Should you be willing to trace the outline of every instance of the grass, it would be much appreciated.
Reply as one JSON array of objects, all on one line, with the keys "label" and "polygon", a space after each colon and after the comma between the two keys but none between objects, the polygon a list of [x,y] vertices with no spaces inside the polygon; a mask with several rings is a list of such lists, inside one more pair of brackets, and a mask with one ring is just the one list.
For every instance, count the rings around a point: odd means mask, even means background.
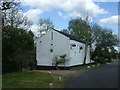
[{"label": "grass", "polygon": [[18,72],[3,74],[2,81],[2,88],[48,88],[49,83],[53,83],[53,88],[62,88],[64,84],[64,79],[62,76],[62,81],[60,81],[62,82],[58,81],[58,76],[52,75],[48,75],[47,73],[37,72],[31,71],[33,72]]},{"label": "grass", "polygon": [[[88,69],[88,66],[90,66],[90,68],[99,67],[98,66],[98,64],[90,64],[91,65],[87,65],[75,67],[70,68],[70,70],[81,70]],[[99,65],[101,65],[100,63]],[[94,67],[92,66],[94,65]]]},{"label": "grass", "polygon": [[[62,77],[62,81],[61,82],[58,80],[58,76],[54,75],[50,75],[46,73],[40,72],[32,71],[30,72],[19,72],[7,73],[2,75],[2,88],[48,88],[48,85],[51,83],[53,83],[53,88],[63,88],[64,86],[65,81],[66,83],[66,78],[64,77]],[[90,65],[89,65],[74,67],[70,68],[70,70],[81,70],[88,69],[88,66],[92,67],[91,68],[98,67],[98,64],[92,64]],[[103,65],[101,64],[99,64],[99,65]],[[92,66],[94,65],[94,67]]]}]

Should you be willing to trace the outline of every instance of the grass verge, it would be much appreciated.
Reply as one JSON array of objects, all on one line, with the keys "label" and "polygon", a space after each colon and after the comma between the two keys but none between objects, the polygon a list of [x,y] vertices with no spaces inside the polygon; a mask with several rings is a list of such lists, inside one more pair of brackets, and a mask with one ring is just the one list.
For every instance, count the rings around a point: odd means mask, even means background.
[{"label": "grass verge", "polygon": [[71,67],[70,70],[84,70],[85,69],[98,67],[103,64],[92,64],[88,65],[90,64],[82,66],[75,67]]},{"label": "grass verge", "polygon": [[64,77],[62,77],[62,81],[60,81],[62,82],[58,81],[58,76],[54,75],[50,75],[46,73],[39,72],[35,72],[33,71],[31,72],[18,72],[3,74],[2,81],[2,88],[46,88],[50,87],[48,85],[51,83],[53,83],[53,88],[62,88],[64,85]]}]

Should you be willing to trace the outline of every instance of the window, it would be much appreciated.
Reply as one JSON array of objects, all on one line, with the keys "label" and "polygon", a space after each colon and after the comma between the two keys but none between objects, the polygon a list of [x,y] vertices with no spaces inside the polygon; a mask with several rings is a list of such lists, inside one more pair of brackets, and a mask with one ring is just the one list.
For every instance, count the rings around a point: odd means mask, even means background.
[{"label": "window", "polygon": [[79,54],[80,52],[83,48],[84,47],[82,47],[79,48]]},{"label": "window", "polygon": [[78,45],[74,44],[70,44],[70,49],[72,49],[72,47],[76,47]]},{"label": "window", "polygon": [[80,47],[80,50],[84,49],[82,48],[84,47]]},{"label": "window", "polygon": [[51,40],[53,40],[53,32],[51,32]]},{"label": "window", "polygon": [[42,43],[42,41],[39,42]]},{"label": "window", "polygon": [[50,49],[50,52],[53,52],[53,49]]},{"label": "window", "polygon": [[72,44],[72,47],[76,47],[76,45],[74,44]]}]

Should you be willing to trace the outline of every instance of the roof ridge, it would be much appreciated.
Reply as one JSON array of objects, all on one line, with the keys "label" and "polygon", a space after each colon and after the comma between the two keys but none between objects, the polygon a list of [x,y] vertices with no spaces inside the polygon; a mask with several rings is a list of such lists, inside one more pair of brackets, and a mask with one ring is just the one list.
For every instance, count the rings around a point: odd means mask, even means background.
[{"label": "roof ridge", "polygon": [[52,27],[53,30],[59,32],[59,33],[64,35],[64,36],[68,37],[72,40],[73,40],[87,44],[85,42],[79,39],[72,35],[59,31],[57,29],[53,28]]}]

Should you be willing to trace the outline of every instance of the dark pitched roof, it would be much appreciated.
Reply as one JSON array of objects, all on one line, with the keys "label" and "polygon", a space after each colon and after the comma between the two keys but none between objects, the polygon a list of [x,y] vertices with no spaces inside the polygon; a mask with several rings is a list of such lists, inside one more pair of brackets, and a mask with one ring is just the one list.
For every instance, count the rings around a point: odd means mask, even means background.
[{"label": "dark pitched roof", "polygon": [[52,27],[53,30],[58,32],[66,36],[67,37],[68,37],[72,40],[79,41],[77,42],[85,43],[85,42],[71,35],[57,30],[53,28]]}]

